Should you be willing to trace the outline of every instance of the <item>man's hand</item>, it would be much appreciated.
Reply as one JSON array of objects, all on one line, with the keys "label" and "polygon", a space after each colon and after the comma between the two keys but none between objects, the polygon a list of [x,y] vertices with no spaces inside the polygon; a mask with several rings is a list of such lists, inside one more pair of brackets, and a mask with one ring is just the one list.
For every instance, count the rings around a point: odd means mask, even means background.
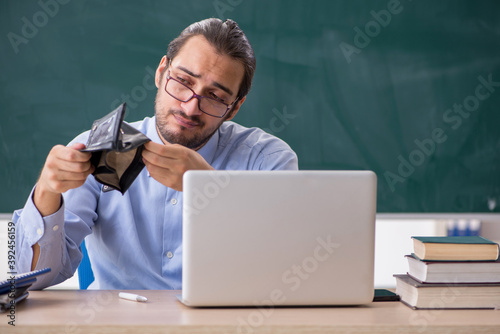
[{"label": "man's hand", "polygon": [[48,155],[35,189],[33,197],[34,204],[42,215],[46,216],[55,212],[59,209],[61,201],[61,194],[66,191],[83,185],[86,179],[95,169],[90,162],[91,153],[78,151],[86,146],[82,144],[78,143],[68,147],[60,145],[54,146]]},{"label": "man's hand", "polygon": [[197,152],[178,144],[161,144],[149,142],[144,145],[144,149],[142,154],[144,163],[151,176],[156,180],[166,186],[178,191],[182,191],[182,178],[184,173],[189,170],[213,170],[209,163]]}]

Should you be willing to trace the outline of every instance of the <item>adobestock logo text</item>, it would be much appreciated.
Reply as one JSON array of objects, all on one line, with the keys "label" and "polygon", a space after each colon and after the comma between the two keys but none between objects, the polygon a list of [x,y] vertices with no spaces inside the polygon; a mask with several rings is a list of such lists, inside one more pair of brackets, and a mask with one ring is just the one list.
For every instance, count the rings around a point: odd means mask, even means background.
[{"label": "adobestock logo text", "polygon": [[[397,158],[399,162],[397,173],[386,171],[384,177],[392,192],[394,192],[397,183],[402,183],[415,172],[416,168],[423,165],[428,158],[433,155],[438,145],[447,141],[448,136],[442,128],[436,127],[431,132],[430,137],[421,140],[417,139],[414,140],[415,147],[406,158],[400,155]],[[443,114],[442,119],[444,123],[450,125],[452,130],[456,130],[461,127],[465,119],[469,118],[473,112],[477,111],[481,103],[489,98],[496,90],[500,86],[500,82],[494,82],[491,73],[486,78],[481,75],[477,77],[478,83],[474,89],[474,93],[465,97],[461,103],[454,103],[452,108],[446,109]]]},{"label": "adobestock logo text", "polygon": [[55,17],[58,13],[61,5],[64,5],[70,2],[70,0],[39,0],[38,3],[40,10],[36,12],[32,15],[31,20],[24,16],[21,18],[22,26],[20,30],[20,35],[11,31],[7,35],[7,37],[16,55],[19,53],[19,46],[22,44],[28,44],[30,40],[36,37],[40,29],[46,26],[51,18]]},{"label": "adobestock logo text", "polygon": [[348,64],[352,63],[352,58],[354,54],[358,54],[370,44],[372,40],[379,36],[385,27],[386,28],[391,22],[393,16],[402,13],[403,7],[399,0],[389,0],[386,5],[387,9],[382,9],[377,11],[373,10],[369,11],[372,19],[365,24],[363,29],[357,26],[353,28],[355,34],[353,38],[353,45],[342,41],[339,46]]}]

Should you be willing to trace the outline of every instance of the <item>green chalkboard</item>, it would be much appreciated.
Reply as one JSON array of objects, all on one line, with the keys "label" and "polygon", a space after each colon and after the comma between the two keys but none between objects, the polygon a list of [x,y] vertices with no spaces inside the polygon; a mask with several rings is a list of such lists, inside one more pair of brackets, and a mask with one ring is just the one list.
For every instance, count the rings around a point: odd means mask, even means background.
[{"label": "green chalkboard", "polygon": [[500,1],[418,1],[402,0],[364,1],[218,0],[182,1],[32,0],[28,1],[4,0],[0,2],[0,156],[0,212],[8,213],[23,206],[51,147],[56,144],[65,144],[124,100],[128,102],[127,121],[136,121],[152,114],[155,91],[152,75],[169,42],[191,23],[208,17],[233,18],[244,29],[253,45],[257,56],[257,69],[252,90],[235,121],[244,125],[262,127],[288,142],[298,154],[301,169],[370,169],[378,174],[378,211],[402,213],[467,212],[500,212]]}]

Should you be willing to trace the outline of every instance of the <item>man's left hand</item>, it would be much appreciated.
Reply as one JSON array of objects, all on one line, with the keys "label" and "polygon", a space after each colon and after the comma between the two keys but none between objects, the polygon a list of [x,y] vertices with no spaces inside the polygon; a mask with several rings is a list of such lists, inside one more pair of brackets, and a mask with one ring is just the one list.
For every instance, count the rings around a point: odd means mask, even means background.
[{"label": "man's left hand", "polygon": [[212,166],[197,152],[178,144],[159,144],[151,141],[145,144],[142,154],[144,163],[151,176],[156,180],[166,186],[178,191],[182,191],[182,182],[183,174],[189,170],[213,170]]}]

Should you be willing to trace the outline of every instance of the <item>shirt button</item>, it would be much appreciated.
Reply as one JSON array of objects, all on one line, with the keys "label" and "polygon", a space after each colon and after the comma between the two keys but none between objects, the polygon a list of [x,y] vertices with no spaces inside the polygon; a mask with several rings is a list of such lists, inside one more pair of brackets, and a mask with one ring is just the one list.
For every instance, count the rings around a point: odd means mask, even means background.
[{"label": "shirt button", "polygon": [[177,201],[174,197],[172,200],[171,198],[171,203],[172,205],[176,205],[177,203]]},{"label": "shirt button", "polygon": [[36,232],[37,232],[38,235],[42,235],[43,234],[42,229],[38,228]]},{"label": "shirt button", "polygon": [[173,256],[173,253],[170,251],[168,251],[166,255],[170,260]]},{"label": "shirt button", "polygon": [[53,228],[53,231],[57,231],[59,228],[58,224],[57,226],[56,224]]}]

